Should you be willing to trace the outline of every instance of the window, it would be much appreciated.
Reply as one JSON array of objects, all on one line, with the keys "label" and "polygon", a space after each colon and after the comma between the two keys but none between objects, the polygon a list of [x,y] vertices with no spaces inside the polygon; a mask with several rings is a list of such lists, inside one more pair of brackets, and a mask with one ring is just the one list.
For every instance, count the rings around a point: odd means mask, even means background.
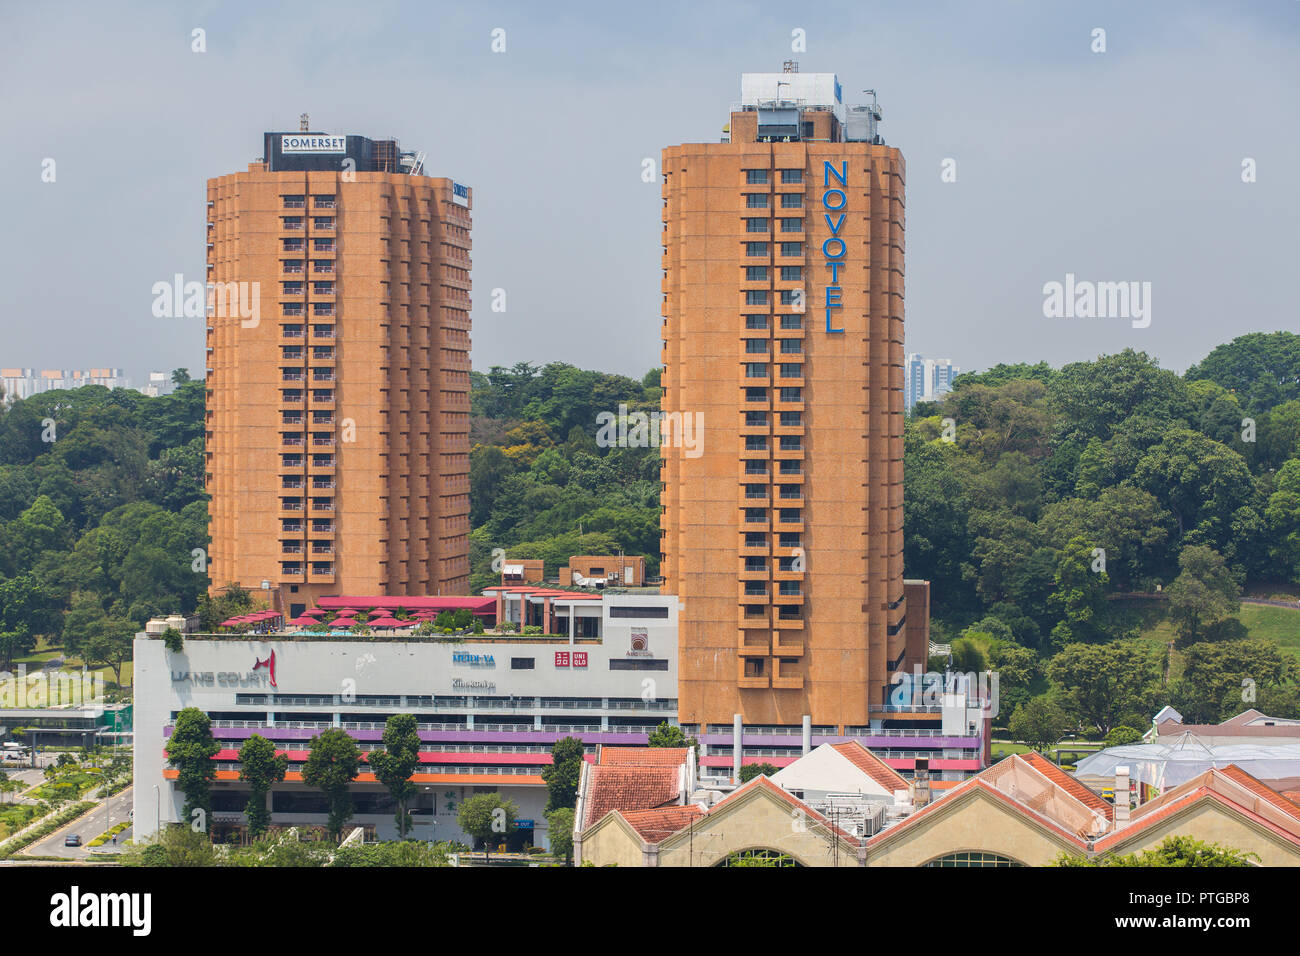
[{"label": "window", "polygon": [[760,581],[746,581],[744,593],[747,595],[765,595],[767,592],[766,582]]},{"label": "window", "polygon": [[778,545],[782,548],[796,548],[801,547],[801,535],[796,532],[781,532],[779,535]]},{"label": "window", "polygon": [[1018,867],[1023,865],[1008,857],[996,854],[972,851],[963,851],[939,857],[925,864],[926,867]]},{"label": "window", "polygon": [[780,414],[780,423],[781,427],[802,427],[802,420],[801,413],[797,411],[782,411]]},{"label": "window", "polygon": [[750,233],[768,233],[770,230],[770,220],[766,218],[746,218],[746,231]]},{"label": "window", "polygon": [[763,484],[745,484],[745,492],[746,498],[754,498],[761,499],[766,497],[767,493],[767,486]]},{"label": "window", "polygon": [[751,378],[766,377],[768,373],[768,367],[767,363],[746,363],[746,377]]},{"label": "window", "polygon": [[745,473],[751,475],[763,475],[767,474],[767,462],[763,460],[745,460],[746,468]]},{"label": "window", "polygon": [[526,669],[535,669],[535,658],[529,657],[511,657],[511,668],[515,670]]},{"label": "window", "polygon": [[766,354],[768,350],[768,339],[763,339],[751,338],[745,340],[746,344],[746,352],[749,354]]},{"label": "window", "polygon": [[780,255],[784,257],[802,257],[803,253],[803,242],[782,242]]},{"label": "window", "polygon": [[746,389],[746,402],[752,402],[759,401],[764,403],[767,399],[767,388],[750,387]]},{"label": "window", "polygon": [[780,300],[782,305],[802,305],[803,293],[801,288],[796,290],[781,290],[780,295]]},{"label": "window", "polygon": [[746,427],[762,427],[767,425],[767,413],[764,411],[747,411],[745,414],[745,423]]},{"label": "window", "polygon": [[764,193],[748,193],[746,196],[746,208],[768,208],[768,194]]},{"label": "window", "polygon": [[794,451],[801,450],[802,446],[801,441],[801,436],[780,436],[780,450],[785,451]]},{"label": "window", "polygon": [[803,365],[800,363],[781,363],[779,375],[784,378],[801,378],[803,375]]},{"label": "window", "polygon": [[745,437],[745,451],[760,451],[768,449],[766,436],[760,436],[751,435]]},{"label": "window", "polygon": [[802,402],[802,389],[799,387],[782,387],[780,391],[780,400],[783,402]]},{"label": "window", "polygon": [[745,557],[745,570],[749,572],[761,572],[767,570],[767,561],[766,557],[752,556]]},{"label": "window", "polygon": [[803,182],[803,169],[784,169],[779,172],[781,172],[781,182],[784,184],[798,184]]},{"label": "window", "polygon": [[668,671],[668,659],[655,659],[633,658],[631,659],[614,659],[609,661],[609,669],[613,671],[645,670],[662,671]]},{"label": "window", "polygon": [[745,171],[746,173],[746,180],[748,184],[767,184],[769,181],[769,171],[765,169],[749,169]]},{"label": "window", "polygon": [[768,269],[764,266],[747,266],[745,269],[745,280],[749,282],[764,281],[768,280]]},{"label": "window", "polygon": [[766,548],[768,540],[766,533],[760,532],[745,532],[745,547],[756,548]]},{"label": "window", "polygon": [[802,339],[792,338],[780,339],[780,351],[785,354],[802,354]]},{"label": "window", "polygon": [[781,266],[781,281],[802,281],[802,266]]},{"label": "window", "polygon": [[746,296],[746,305],[769,305],[768,291],[764,290],[747,290],[745,294]]},{"label": "window", "polygon": [[803,232],[803,220],[800,218],[781,218],[781,232]]},{"label": "window", "polygon": [[797,330],[803,328],[803,320],[801,315],[782,315],[780,327],[784,330]]},{"label": "window", "polygon": [[746,242],[746,254],[750,257],[761,257],[768,255],[769,243],[765,242]]},{"label": "window", "polygon": [[761,658],[747,658],[744,663],[746,677],[761,677],[764,673],[764,667],[765,661]]},{"label": "window", "polygon": [[645,618],[668,619],[670,609],[666,606],[621,606],[615,605],[610,607],[608,615],[612,618]]},{"label": "window", "polygon": [[803,193],[783,193],[781,196],[781,208],[786,209],[798,209],[803,208]]},{"label": "window", "polygon": [[766,315],[746,315],[746,328],[752,330],[766,330],[769,326],[769,317]]}]

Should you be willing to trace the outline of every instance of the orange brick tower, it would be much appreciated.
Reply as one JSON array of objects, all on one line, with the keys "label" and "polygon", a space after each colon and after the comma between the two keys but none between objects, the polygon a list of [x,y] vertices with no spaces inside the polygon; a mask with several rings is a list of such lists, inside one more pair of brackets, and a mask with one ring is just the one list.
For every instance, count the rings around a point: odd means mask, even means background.
[{"label": "orange brick tower", "polygon": [[703,414],[703,450],[663,446],[663,591],[680,595],[679,722],[704,731],[741,714],[746,725],[797,726],[806,715],[819,726],[864,727],[886,704],[890,674],[911,664],[907,632],[912,630],[913,654],[924,665],[923,621],[908,622],[902,557],[904,160],[877,135],[878,106],[845,107],[835,74],[744,74],[742,94],[721,142],[674,146],[663,150],[663,409],[667,416]]},{"label": "orange brick tower", "polygon": [[209,287],[207,346],[206,490],[211,494],[209,573],[214,589],[234,581],[254,589],[267,582],[278,591],[280,609],[292,615],[326,594],[464,594],[468,586],[470,298],[470,190],[450,180],[423,175],[423,154],[399,153],[396,142],[308,132],[305,121],[299,133],[266,133],[264,157],[244,171],[210,179],[207,185],[207,275]]}]

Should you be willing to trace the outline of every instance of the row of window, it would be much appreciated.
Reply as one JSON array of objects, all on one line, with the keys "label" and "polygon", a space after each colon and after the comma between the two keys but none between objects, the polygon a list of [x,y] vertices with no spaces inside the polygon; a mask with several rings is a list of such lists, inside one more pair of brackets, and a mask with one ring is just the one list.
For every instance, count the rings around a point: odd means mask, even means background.
[{"label": "row of window", "polygon": [[[781,411],[779,415],[779,425],[786,428],[801,427],[803,424],[802,413],[798,411]],[[768,423],[768,413],[764,411],[746,411],[745,416],[745,427],[765,427]],[[793,392],[801,392],[801,388],[788,389]],[[800,399],[785,399],[783,396],[783,400],[792,400],[797,401]]]},{"label": "row of window", "polygon": [[[769,338],[747,338],[745,341],[747,354],[762,354],[768,352]],[[780,352],[788,354],[802,354],[803,339],[799,338],[785,338],[780,340]]]},{"label": "row of window", "polygon": [[[766,217],[746,218],[746,233],[758,233],[769,234],[772,230],[772,220]],[[804,232],[804,220],[800,218],[778,218],[780,232],[788,233]]]},{"label": "row of window", "polygon": [[[804,205],[803,200],[805,196],[801,193],[780,193],[780,208],[787,209],[802,209]],[[745,193],[746,203],[746,208],[755,209],[769,207],[770,194],[766,193]]]},{"label": "row of window", "polygon": [[[779,363],[777,373],[780,378],[803,378],[803,363]],[[769,363],[746,363],[746,378],[766,378],[769,374]]]},{"label": "row of window", "polygon": [[[795,306],[802,308],[804,304],[803,289],[787,289],[779,291],[779,304],[787,306]],[[745,305],[771,305],[770,290],[745,290]]]},{"label": "row of window", "polygon": [[[746,329],[751,330],[765,330],[769,328],[770,316],[763,314],[745,315]],[[799,330],[804,329],[803,316],[799,314],[779,316],[780,322],[779,328],[783,330]]]},{"label": "row of window", "polygon": [[[760,282],[767,281],[769,277],[768,266],[745,266],[745,282]],[[780,280],[786,282],[803,280],[803,266],[780,266]]]},{"label": "row of window", "polygon": [[[750,241],[746,244],[746,256],[751,257],[767,257],[771,244],[765,241]],[[781,242],[779,255],[783,257],[803,257],[803,243],[798,241],[791,242]]]},{"label": "row of window", "polygon": [[[769,184],[771,171],[767,169],[746,169],[746,184]],[[779,169],[781,184],[800,184],[804,182],[802,169]]]}]

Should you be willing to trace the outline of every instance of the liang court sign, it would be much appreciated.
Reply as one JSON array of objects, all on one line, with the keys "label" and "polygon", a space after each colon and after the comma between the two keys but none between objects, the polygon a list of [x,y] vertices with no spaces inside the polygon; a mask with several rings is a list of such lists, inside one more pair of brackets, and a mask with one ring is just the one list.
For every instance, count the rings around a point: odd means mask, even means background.
[{"label": "liang court sign", "polygon": [[270,675],[253,671],[242,673],[237,672],[189,671],[171,671],[171,679],[174,684],[189,684],[196,687],[225,688],[272,687]]}]

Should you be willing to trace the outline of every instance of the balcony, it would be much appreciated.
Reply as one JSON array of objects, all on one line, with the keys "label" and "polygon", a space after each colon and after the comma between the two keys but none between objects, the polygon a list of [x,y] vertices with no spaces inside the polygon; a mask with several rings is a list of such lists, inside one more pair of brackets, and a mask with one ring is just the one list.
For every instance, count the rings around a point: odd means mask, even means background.
[{"label": "balcony", "polygon": [[755,637],[747,637],[746,631],[739,631],[737,638],[737,652],[742,657],[770,657],[770,641],[765,634],[756,635],[759,639],[755,642]]},{"label": "balcony", "polygon": [[304,373],[300,370],[290,370],[284,369],[282,372],[281,382],[304,382],[306,377]]}]

